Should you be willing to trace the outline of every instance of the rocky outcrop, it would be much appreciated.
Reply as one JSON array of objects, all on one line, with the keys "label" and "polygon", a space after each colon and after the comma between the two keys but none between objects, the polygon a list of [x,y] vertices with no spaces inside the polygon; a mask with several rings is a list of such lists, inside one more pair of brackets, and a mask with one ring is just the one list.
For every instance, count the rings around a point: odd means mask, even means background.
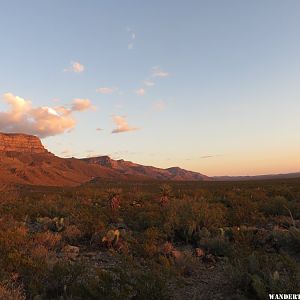
[{"label": "rocky outcrop", "polygon": [[0,133],[0,152],[12,152],[33,153],[48,153],[48,152],[44,147],[41,142],[39,138],[35,136],[23,134],[8,134]]}]

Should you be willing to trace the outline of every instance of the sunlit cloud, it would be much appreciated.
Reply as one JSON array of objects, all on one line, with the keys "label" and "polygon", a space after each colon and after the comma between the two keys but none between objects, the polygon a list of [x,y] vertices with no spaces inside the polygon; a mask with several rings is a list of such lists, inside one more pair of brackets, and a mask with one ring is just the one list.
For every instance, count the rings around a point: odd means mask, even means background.
[{"label": "sunlit cloud", "polygon": [[139,96],[144,96],[146,92],[144,88],[141,88],[135,91],[135,93]]},{"label": "sunlit cloud", "polygon": [[72,62],[71,63],[71,64],[69,68],[64,69],[65,72],[69,72],[80,73],[84,71],[85,70],[85,66],[79,62],[74,61]]},{"label": "sunlit cloud", "polygon": [[[42,138],[53,136],[72,130],[75,126],[76,122],[73,116],[73,111],[83,111],[91,107],[90,102],[84,101],[79,101],[75,99],[70,108],[62,106],[50,107],[47,106],[35,107],[34,108],[31,101],[15,95],[11,93],[7,93],[3,95],[3,100],[9,107],[7,111],[0,111],[0,131],[10,133],[16,132],[36,135]],[[86,99],[79,99],[81,100],[88,100]]]},{"label": "sunlit cloud", "polygon": [[162,70],[160,67],[156,66],[157,67],[153,67],[152,70],[152,76],[155,77],[168,77],[170,74],[167,72]]},{"label": "sunlit cloud", "polygon": [[96,91],[102,94],[112,94],[116,89],[117,88],[105,87],[101,87],[97,89],[96,90]]},{"label": "sunlit cloud", "polygon": [[206,159],[213,158],[223,156],[225,155],[223,154],[224,155],[220,154],[216,154],[214,155],[204,155],[199,158],[202,159]]},{"label": "sunlit cloud", "polygon": [[137,127],[133,127],[129,125],[125,117],[120,116],[116,115],[114,116],[113,117],[113,122],[115,123],[117,127],[111,132],[114,133],[120,133],[125,132],[138,130],[138,128]]},{"label": "sunlit cloud", "polygon": [[77,98],[73,100],[72,107],[72,111],[84,111],[89,109],[93,109],[94,111],[95,107],[92,104],[90,100],[89,99],[85,99]]}]

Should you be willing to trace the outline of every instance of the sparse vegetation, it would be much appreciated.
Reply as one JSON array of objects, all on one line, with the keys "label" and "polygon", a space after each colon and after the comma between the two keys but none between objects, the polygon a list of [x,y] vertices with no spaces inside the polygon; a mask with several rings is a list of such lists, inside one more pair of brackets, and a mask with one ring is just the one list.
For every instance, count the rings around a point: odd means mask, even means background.
[{"label": "sparse vegetation", "polygon": [[20,187],[10,191],[2,191],[0,198],[0,299],[64,299],[188,299],[192,297],[202,299],[265,299],[269,292],[299,293],[299,286],[300,204],[300,180],[292,179],[283,181],[223,182],[170,182],[163,184],[156,182],[118,182],[106,181],[86,184],[75,188]]}]

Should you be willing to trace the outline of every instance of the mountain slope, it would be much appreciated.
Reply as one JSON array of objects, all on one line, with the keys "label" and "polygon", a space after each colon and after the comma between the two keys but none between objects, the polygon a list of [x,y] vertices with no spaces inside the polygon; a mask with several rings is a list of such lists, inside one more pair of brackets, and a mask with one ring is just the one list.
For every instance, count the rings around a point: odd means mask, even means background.
[{"label": "mountain slope", "polygon": [[85,158],[81,160],[91,165],[99,165],[103,167],[109,168],[120,173],[121,174],[129,176],[136,176],[154,179],[159,180],[180,180],[193,181],[210,180],[210,178],[202,174],[195,172],[185,170],[178,167],[174,167],[166,169],[159,168],[151,166],[146,166],[122,160],[114,160],[107,156],[101,156],[99,157]]},{"label": "mountain slope", "polygon": [[191,172],[178,168],[163,169],[145,166],[122,160],[113,160],[107,156],[83,159],[69,158],[60,158],[49,152],[45,149],[38,137],[24,134],[6,134],[0,133],[0,184],[24,184],[54,186],[75,186],[93,180],[94,178],[120,180],[148,180],[152,179],[159,180],[206,180],[209,178],[199,173]]}]

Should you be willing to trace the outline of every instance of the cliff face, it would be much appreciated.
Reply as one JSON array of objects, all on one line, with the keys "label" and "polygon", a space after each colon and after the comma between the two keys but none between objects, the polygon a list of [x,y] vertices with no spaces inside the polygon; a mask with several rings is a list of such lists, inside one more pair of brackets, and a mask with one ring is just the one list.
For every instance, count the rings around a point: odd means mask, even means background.
[{"label": "cliff face", "polygon": [[0,133],[0,152],[12,152],[33,153],[48,153],[48,152],[43,146],[39,138],[38,137],[24,134],[8,134]]}]

